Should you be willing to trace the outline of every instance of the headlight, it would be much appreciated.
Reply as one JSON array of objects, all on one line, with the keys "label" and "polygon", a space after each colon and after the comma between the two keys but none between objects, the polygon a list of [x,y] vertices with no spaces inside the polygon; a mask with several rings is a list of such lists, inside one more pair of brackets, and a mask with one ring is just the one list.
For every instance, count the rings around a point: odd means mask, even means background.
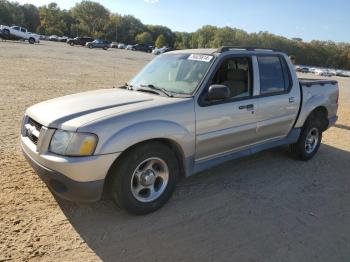
[{"label": "headlight", "polygon": [[50,151],[57,154],[61,155],[74,156],[88,156],[93,154],[97,144],[97,136],[93,134],[87,133],[80,133],[56,130],[52,138],[50,145]]}]

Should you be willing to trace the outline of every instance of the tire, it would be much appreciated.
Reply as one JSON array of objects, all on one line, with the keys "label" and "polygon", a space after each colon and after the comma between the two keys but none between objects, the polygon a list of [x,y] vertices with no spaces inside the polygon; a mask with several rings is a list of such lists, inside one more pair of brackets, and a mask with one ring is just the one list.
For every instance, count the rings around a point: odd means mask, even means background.
[{"label": "tire", "polygon": [[104,50],[108,50],[108,47],[104,46],[103,49]]},{"label": "tire", "polygon": [[5,29],[2,31],[5,38],[6,39],[10,39],[10,33],[8,29]]},{"label": "tire", "polygon": [[74,42],[70,42],[70,44],[69,42],[70,46],[74,46],[75,45]]},{"label": "tire", "polygon": [[88,48],[91,49],[94,47],[92,45],[88,45]]},{"label": "tire", "polygon": [[313,158],[317,152],[320,146],[322,139],[322,123],[320,119],[317,114],[314,114],[309,117],[304,125],[302,129],[301,134],[298,140],[295,144],[290,145],[290,149],[293,156],[295,158],[298,160],[307,161]]},{"label": "tire", "polygon": [[33,38],[29,38],[28,42],[31,44],[34,44],[35,43],[35,39]]},{"label": "tire", "polygon": [[113,201],[120,207],[135,215],[144,215],[155,211],[162,207],[169,199],[174,191],[179,173],[179,165],[175,154],[170,148],[159,142],[154,142],[150,143],[144,143],[130,150],[119,160],[113,166],[110,171],[107,185]]}]

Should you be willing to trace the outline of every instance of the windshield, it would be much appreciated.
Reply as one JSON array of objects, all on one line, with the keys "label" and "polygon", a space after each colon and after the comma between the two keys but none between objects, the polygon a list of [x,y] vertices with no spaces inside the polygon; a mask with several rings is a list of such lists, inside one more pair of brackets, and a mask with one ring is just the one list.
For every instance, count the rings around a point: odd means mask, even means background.
[{"label": "windshield", "polygon": [[130,83],[133,86],[137,88],[143,86],[147,86],[151,85],[160,88],[170,92],[182,94],[192,94],[204,76],[214,59],[212,55],[192,54],[183,54],[169,54],[161,55],[150,62]]}]

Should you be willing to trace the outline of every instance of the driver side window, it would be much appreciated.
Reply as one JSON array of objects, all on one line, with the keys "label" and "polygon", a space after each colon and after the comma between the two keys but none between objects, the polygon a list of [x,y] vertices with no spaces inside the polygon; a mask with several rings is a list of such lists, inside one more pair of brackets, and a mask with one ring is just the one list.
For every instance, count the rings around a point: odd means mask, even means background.
[{"label": "driver side window", "polygon": [[238,98],[242,98],[251,96],[253,87],[252,82],[252,73],[251,58],[247,57],[233,57],[227,59],[223,61],[219,68],[216,72],[212,80],[212,84],[218,84],[227,86],[230,90],[230,97],[233,99]]}]

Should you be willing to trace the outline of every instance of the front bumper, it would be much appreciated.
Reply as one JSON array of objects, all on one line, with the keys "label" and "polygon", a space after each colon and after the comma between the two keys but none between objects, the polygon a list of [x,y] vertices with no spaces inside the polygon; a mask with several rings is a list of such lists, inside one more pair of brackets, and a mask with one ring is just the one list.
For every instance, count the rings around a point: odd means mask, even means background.
[{"label": "front bumper", "polygon": [[59,156],[51,153],[46,150],[39,153],[35,145],[26,136],[21,136],[21,145],[24,155],[38,175],[47,185],[53,193],[64,199],[79,202],[91,202],[99,200],[102,195],[105,178],[108,173],[109,169],[115,160],[119,155],[119,153],[84,157],[73,157]]},{"label": "front bumper", "polygon": [[23,150],[25,157],[37,174],[41,179],[48,187],[54,194],[62,198],[70,201],[81,202],[93,202],[99,200],[101,197],[103,192],[104,180],[100,180],[87,182],[81,182],[75,181],[60,173],[45,167],[37,162],[33,159]]}]

